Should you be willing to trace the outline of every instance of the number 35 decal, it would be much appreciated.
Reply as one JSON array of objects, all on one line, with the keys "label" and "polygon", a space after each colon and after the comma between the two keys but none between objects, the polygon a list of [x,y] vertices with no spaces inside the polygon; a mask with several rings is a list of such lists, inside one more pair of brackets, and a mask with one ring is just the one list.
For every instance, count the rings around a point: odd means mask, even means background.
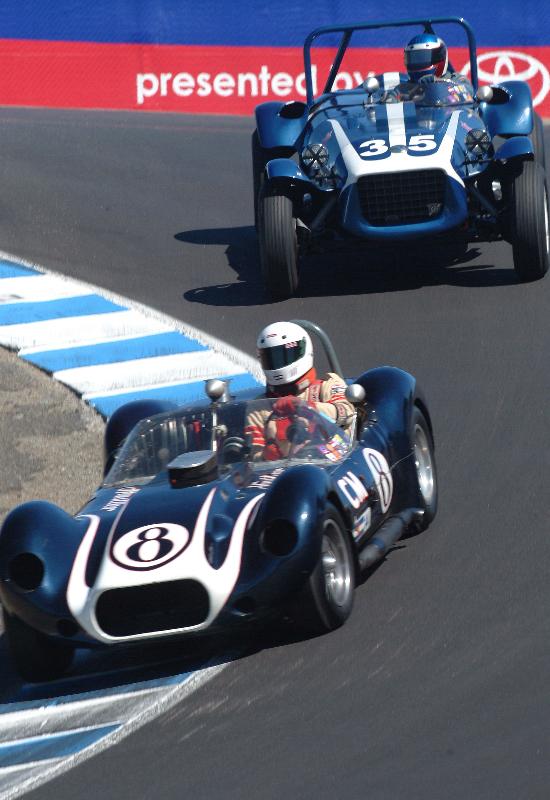
[{"label": "number 35 decal", "polygon": [[133,530],[128,532],[115,541],[111,549],[111,556],[114,562],[127,569],[140,570],[154,569],[163,565],[176,558],[185,548],[188,544],[190,539],[189,531],[184,527],[173,523],[158,523]]},{"label": "number 35 decal", "polygon": [[[407,146],[407,151],[420,152],[428,152],[436,149],[437,145],[433,134],[419,134],[410,136]],[[362,158],[366,158],[381,155],[389,151],[389,146],[385,139],[372,139],[364,142],[359,145],[360,155]]]}]

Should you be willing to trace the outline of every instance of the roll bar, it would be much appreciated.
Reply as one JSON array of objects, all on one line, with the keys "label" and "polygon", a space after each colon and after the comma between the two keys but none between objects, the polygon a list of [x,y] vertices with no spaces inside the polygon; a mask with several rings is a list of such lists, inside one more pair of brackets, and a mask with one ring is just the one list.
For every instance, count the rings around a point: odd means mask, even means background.
[{"label": "roll bar", "polygon": [[331,371],[341,376],[344,376],[334,348],[326,332],[317,324],[307,320],[293,319],[291,322],[299,325],[304,328],[307,332],[313,334],[318,338],[322,345]]},{"label": "roll bar", "polygon": [[330,70],[324,89],[323,94],[330,92],[348,46],[355,31],[362,30],[377,29],[387,27],[402,27],[414,25],[422,25],[426,33],[434,33],[433,28],[434,24],[454,23],[460,25],[466,32],[468,40],[470,59],[471,81],[475,92],[478,87],[477,57],[476,43],[473,30],[469,23],[462,17],[431,17],[427,18],[417,18],[392,21],[368,22],[320,27],[311,32],[307,37],[304,44],[304,64],[306,88],[306,101],[309,107],[314,101],[313,84],[311,66],[311,45],[319,36],[331,33],[343,33],[336,56]]}]

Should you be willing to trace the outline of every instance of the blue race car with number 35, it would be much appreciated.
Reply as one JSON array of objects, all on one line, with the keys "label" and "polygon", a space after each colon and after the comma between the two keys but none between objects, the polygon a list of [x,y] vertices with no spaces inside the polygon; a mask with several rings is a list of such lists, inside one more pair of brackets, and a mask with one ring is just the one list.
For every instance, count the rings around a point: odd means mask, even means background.
[{"label": "blue race car with number 35", "polygon": [[[209,402],[178,408],[167,402],[142,400],[120,407],[110,419],[105,433],[106,476],[92,498],[74,517],[49,502],[35,501],[18,506],[8,515],[0,532],[0,596],[9,648],[19,671],[25,680],[38,681],[58,677],[69,667],[76,647],[111,647],[243,629],[287,614],[309,632],[320,633],[341,626],[351,613],[357,575],[380,559],[404,533],[428,527],[438,508],[432,425],[426,401],[412,375],[391,366],[367,370],[346,392],[356,411],[344,429],[303,402],[298,404],[284,424],[288,455],[275,461],[254,455],[245,433],[247,418],[259,402],[265,410],[267,398],[229,397],[223,381],[208,382]],[[327,337],[316,325],[300,321],[325,342],[332,370],[341,372]]]},{"label": "blue race car with number 35", "polygon": [[[502,239],[512,243],[515,273],[522,282],[543,278],[549,266],[549,216],[542,121],[534,111],[529,85],[515,79],[492,86],[478,86],[476,47],[473,31],[465,19],[441,17],[335,26],[315,29],[304,42],[306,100],[263,103],[256,108],[256,129],[252,135],[255,217],[259,240],[262,275],[267,289],[274,297],[289,297],[298,287],[300,258],[315,242],[317,251],[326,242],[336,239],[375,242],[406,241],[436,236],[468,246],[469,242]],[[455,72],[451,63],[443,76],[386,73],[366,78],[361,87],[335,91],[333,85],[352,37],[363,31],[393,27],[420,26],[424,33],[415,39],[438,42],[433,27],[445,23],[460,25],[468,38],[471,80]],[[322,93],[314,97],[311,46],[320,36],[340,34],[340,43]]]}]

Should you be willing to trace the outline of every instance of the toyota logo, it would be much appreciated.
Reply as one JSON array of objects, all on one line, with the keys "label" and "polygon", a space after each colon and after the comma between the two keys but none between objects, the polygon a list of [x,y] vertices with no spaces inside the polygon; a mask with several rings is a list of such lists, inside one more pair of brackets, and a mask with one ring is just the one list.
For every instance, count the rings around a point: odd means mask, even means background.
[{"label": "toyota logo", "polygon": [[[537,59],[528,54],[516,51],[507,50],[486,52],[477,57],[479,82],[498,83],[504,80],[519,80],[529,82],[533,93],[533,105],[538,105],[543,101],[550,89],[550,74],[547,67]],[[460,70],[464,74],[468,74],[470,70],[470,61]]]}]

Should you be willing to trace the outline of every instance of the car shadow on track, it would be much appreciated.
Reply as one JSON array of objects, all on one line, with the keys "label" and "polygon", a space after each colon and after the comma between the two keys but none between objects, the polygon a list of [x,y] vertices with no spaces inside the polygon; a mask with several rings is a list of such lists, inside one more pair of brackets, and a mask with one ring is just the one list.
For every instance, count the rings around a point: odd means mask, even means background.
[{"label": "car shadow on track", "polygon": [[4,635],[0,640],[0,714],[19,704],[62,697],[77,699],[79,695],[95,692],[111,694],[114,690],[127,692],[130,688],[167,685],[177,682],[177,678],[207,667],[233,660],[239,656],[234,650],[208,639],[202,640],[191,649],[181,641],[136,647],[121,647],[94,650],[78,649],[72,666],[65,676],[56,680],[33,684],[24,682],[16,672]]},{"label": "car shadow on track", "polygon": [[[414,290],[427,286],[449,285],[478,288],[519,284],[512,266],[511,252],[504,257],[509,266],[498,266],[486,262],[478,247],[472,245],[466,251],[459,246],[433,240],[418,243],[348,246],[317,253],[311,252],[303,259],[300,270],[300,283],[296,297],[314,297],[371,294]],[[260,273],[257,237],[253,226],[183,231],[174,235],[178,241],[203,245],[226,245],[226,255],[229,265],[237,274],[238,282],[199,287],[186,291],[183,297],[188,301],[214,306],[244,306],[268,304],[274,302],[264,290]]]}]

